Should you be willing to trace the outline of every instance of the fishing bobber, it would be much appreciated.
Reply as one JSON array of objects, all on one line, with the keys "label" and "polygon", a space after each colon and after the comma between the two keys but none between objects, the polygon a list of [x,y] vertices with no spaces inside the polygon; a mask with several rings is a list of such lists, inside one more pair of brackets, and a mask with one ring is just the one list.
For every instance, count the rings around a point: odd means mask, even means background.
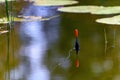
[{"label": "fishing bobber", "polygon": [[79,42],[78,39],[78,29],[75,29],[74,32],[76,38],[75,43],[75,50],[77,55],[78,55],[80,48]]},{"label": "fishing bobber", "polygon": [[38,6],[59,6],[66,5],[70,5],[78,3],[78,1],[66,0],[35,0],[33,5]]},{"label": "fishing bobber", "polygon": [[74,31],[76,39],[75,42],[75,48],[77,59],[76,57],[76,62],[75,63],[77,69],[79,66],[79,61],[78,56],[80,48],[79,42],[78,39],[78,29],[75,29]]},{"label": "fishing bobber", "polygon": [[74,30],[75,36],[77,39],[78,37],[78,29],[76,29]]}]

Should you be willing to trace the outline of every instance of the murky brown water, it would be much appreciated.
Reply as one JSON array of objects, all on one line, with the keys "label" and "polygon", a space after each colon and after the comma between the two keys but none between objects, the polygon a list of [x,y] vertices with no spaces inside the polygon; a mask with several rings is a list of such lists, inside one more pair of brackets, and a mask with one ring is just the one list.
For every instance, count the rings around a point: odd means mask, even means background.
[{"label": "murky brown water", "polygon": [[[106,17],[106,16],[93,15],[87,14],[82,14],[64,13],[60,13],[56,11],[56,7],[38,7],[30,5],[28,5],[30,6],[24,9],[22,14],[27,15],[31,15],[48,17],[56,15],[60,15],[60,17],[54,18],[47,21],[43,21],[23,22],[15,22],[11,31],[9,34],[4,34],[0,35],[0,80],[119,80],[120,78],[120,49],[119,51],[120,45],[120,30],[118,26],[114,28],[114,26],[105,25],[96,23],[95,21],[97,18]],[[79,34],[80,50],[79,54],[80,66],[81,67],[77,68],[75,66],[76,55],[74,49],[71,53],[71,56],[67,59],[70,50],[73,49],[75,40],[74,33],[74,29],[78,28]],[[96,4],[101,5],[99,4],[108,5],[118,5],[118,1],[116,2],[110,1],[102,2],[102,0],[98,1],[96,0],[92,2],[90,0],[86,1],[81,0],[81,4]],[[24,6],[23,2],[19,3],[13,3],[20,6],[15,8],[17,11],[14,13],[18,14]],[[108,43],[106,45],[105,42],[105,36],[104,38],[105,33],[104,30],[106,30],[107,39]],[[5,16],[4,10],[1,5],[1,9],[3,9],[1,16]],[[0,25],[3,26],[8,26],[6,25]],[[105,49],[105,45],[106,47],[107,45],[106,50]],[[5,4],[0,4],[3,5]]]}]

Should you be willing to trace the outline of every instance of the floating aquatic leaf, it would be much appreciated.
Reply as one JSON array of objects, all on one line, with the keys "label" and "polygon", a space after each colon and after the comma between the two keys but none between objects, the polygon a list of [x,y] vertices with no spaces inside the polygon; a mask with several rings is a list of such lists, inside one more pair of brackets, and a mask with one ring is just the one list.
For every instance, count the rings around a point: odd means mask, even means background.
[{"label": "floating aquatic leaf", "polygon": [[[46,17],[38,16],[28,16],[18,15],[18,17],[13,20],[15,21],[19,21],[19,20],[22,21],[44,21],[52,19],[60,16],[61,15],[57,15],[45,18]],[[20,20],[20,19],[21,19],[22,20]]]},{"label": "floating aquatic leaf", "polygon": [[10,22],[6,20],[8,19],[7,18],[0,18],[0,24],[5,24]]},{"label": "floating aquatic leaf", "polygon": [[120,6],[113,6],[109,7],[103,7],[92,11],[91,14],[99,14],[97,15],[104,14],[102,15],[107,14],[116,14],[120,13]]},{"label": "floating aquatic leaf", "polygon": [[3,30],[5,31],[0,31],[0,34],[3,34],[8,32],[8,30]]},{"label": "floating aquatic leaf", "polygon": [[[5,0],[0,0],[0,4],[1,3],[5,2]],[[6,0],[9,1],[16,1],[14,0]]]},{"label": "floating aquatic leaf", "polygon": [[108,17],[110,18],[105,18],[97,19],[96,22],[101,23],[112,25],[120,25],[120,15],[116,15],[118,16]]},{"label": "floating aquatic leaf", "polygon": [[50,20],[47,18],[43,18],[40,16],[41,17],[33,16],[23,16],[22,18],[16,17],[14,17],[14,21],[16,22],[20,22],[31,21],[41,21]]},{"label": "floating aquatic leaf", "polygon": [[65,5],[69,5],[79,3],[77,1],[67,0],[36,0],[35,2],[34,0],[34,5],[41,6],[56,6]]},{"label": "floating aquatic leaf", "polygon": [[115,6],[111,7],[113,6],[110,7],[98,6],[87,5],[89,6],[79,6],[65,7],[59,8],[58,11],[64,12],[77,13],[86,13],[97,14],[101,15],[100,14],[106,15],[104,14],[116,14],[120,13],[120,6]]},{"label": "floating aquatic leaf", "polygon": [[89,13],[100,8],[103,8],[103,6],[95,6],[89,5],[91,6],[87,5],[89,6],[79,6],[65,7],[60,8],[57,10],[63,12],[76,13]]},{"label": "floating aquatic leaf", "polygon": [[[61,15],[57,15],[46,18],[44,18],[40,16],[24,16],[20,15],[17,17],[12,17],[14,22],[22,22],[29,21],[27,22],[32,21],[44,21],[52,19],[60,16]],[[11,22],[7,20],[7,17],[2,17],[4,18],[0,18],[0,24],[5,24]]]},{"label": "floating aquatic leaf", "polygon": [[25,20],[29,19],[32,20],[30,19],[35,20],[42,20],[43,19],[42,16],[30,16],[18,15],[18,18],[23,19],[27,19]]}]

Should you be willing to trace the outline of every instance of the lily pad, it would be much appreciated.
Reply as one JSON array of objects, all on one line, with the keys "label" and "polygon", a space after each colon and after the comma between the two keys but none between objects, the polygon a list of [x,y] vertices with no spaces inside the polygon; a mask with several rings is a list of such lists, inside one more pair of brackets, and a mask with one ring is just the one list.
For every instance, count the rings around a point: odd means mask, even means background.
[{"label": "lily pad", "polygon": [[0,34],[3,34],[8,32],[8,30],[3,30],[5,31],[0,31]]},{"label": "lily pad", "polygon": [[120,6],[112,6],[110,7],[104,7],[91,11],[91,14],[96,14],[101,15],[99,14],[103,15],[107,14],[105,15],[110,14],[116,14],[120,13]]},{"label": "lily pad", "polygon": [[[0,0],[0,4],[1,3],[5,2],[5,0]],[[9,1],[16,1],[14,0],[6,0]]]},{"label": "lily pad", "polygon": [[77,6],[65,7],[59,8],[58,11],[62,12],[75,13],[91,13],[91,12],[100,8],[103,8],[103,6],[97,6],[89,5],[87,6]]},{"label": "lily pad", "polygon": [[117,16],[106,18],[97,19],[96,22],[105,24],[114,25],[120,25],[120,15],[117,15]]},{"label": "lily pad", "polygon": [[60,8],[57,10],[63,12],[76,13],[88,13],[95,14],[104,15],[107,14],[105,15],[110,14],[116,14],[120,13],[120,6],[113,6],[109,7],[99,6],[87,5],[89,6],[79,6],[65,7]]},{"label": "lily pad", "polygon": [[[11,17],[13,18],[12,21],[15,22],[24,22],[37,21],[44,21],[52,19],[60,16],[61,15],[57,15],[46,18],[44,18],[40,16],[39,17],[37,16],[24,16],[20,15],[17,17]],[[0,24],[5,24],[11,22],[9,21],[8,21],[6,17],[2,17],[4,18],[0,18]]]},{"label": "lily pad", "polygon": [[6,24],[10,22],[8,20],[7,22],[7,18],[0,18],[0,24]]},{"label": "lily pad", "polygon": [[65,5],[69,5],[79,3],[77,1],[67,0],[36,0],[35,2],[34,0],[34,5],[39,6],[56,6]]}]

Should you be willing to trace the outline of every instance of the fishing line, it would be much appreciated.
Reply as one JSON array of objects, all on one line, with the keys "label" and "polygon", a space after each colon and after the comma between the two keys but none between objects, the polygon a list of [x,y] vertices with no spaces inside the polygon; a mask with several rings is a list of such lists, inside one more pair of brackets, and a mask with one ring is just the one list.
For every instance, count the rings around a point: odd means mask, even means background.
[{"label": "fishing line", "polygon": [[41,21],[50,20],[61,16],[59,15],[54,15],[56,16],[47,17],[49,18],[44,18],[40,19]]},{"label": "fishing line", "polygon": [[52,69],[51,73],[59,66],[60,66],[66,62],[70,57],[72,52],[74,49],[75,48],[73,48],[69,50],[68,55],[63,61],[59,63]]},{"label": "fishing line", "polygon": [[59,15],[54,15],[56,16],[49,17],[48,20],[53,19],[61,16]]},{"label": "fishing line", "polygon": [[66,57],[66,60],[70,58],[71,54],[71,53],[74,49],[74,48],[70,50],[69,49],[68,57]]}]

